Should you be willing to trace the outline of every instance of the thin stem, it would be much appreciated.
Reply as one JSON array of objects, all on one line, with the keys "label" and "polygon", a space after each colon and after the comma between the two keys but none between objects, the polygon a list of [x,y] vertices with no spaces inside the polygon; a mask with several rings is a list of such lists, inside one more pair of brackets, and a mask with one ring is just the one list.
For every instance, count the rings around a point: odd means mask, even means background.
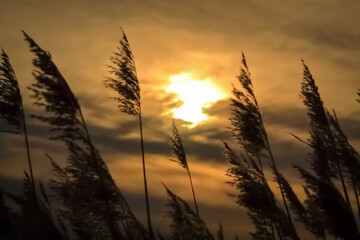
[{"label": "thin stem", "polygon": [[[288,219],[293,231],[294,239],[298,239],[298,238],[295,227],[292,220],[288,207],[287,202],[284,195],[284,192],[282,184],[280,184],[279,179],[279,175],[275,162],[270,145],[270,144],[267,133],[266,134],[265,128],[262,117],[261,113],[260,115],[259,113],[260,120],[262,127],[264,130],[266,145],[272,164],[275,174],[280,190],[282,198],[285,208],[287,216]],[[260,110],[258,105],[257,100],[254,95],[254,98],[255,104],[259,112],[260,113]]]},{"label": "thin stem", "polygon": [[[352,207],[349,198],[346,187],[342,172],[342,170],[340,162],[338,159],[338,155],[336,153],[336,162],[339,173],[341,180],[346,201],[352,214],[353,218],[353,223],[359,235],[359,231],[356,222]],[[359,200],[357,195],[357,191],[355,183],[354,178],[355,177],[351,176],[351,179],[354,191],[357,204],[358,213],[360,216],[359,205]],[[333,110],[333,115],[336,123],[337,129],[341,132],[339,125],[338,119],[336,113],[334,109]],[[330,132],[330,127],[328,123],[327,128],[329,134],[330,134],[332,142],[332,143],[335,147],[335,143],[333,135],[331,131]]]},{"label": "thin stem", "polygon": [[294,239],[298,239],[294,225],[288,208],[287,202],[284,195],[284,192],[282,184],[280,184],[279,179],[279,174],[275,164],[274,158],[271,149],[270,144],[267,135],[267,133],[265,139],[268,147],[268,151],[270,156],[271,161],[273,165],[274,170],[276,177],[280,190],[283,202],[285,207],[286,213],[294,235]]},{"label": "thin stem", "polygon": [[342,173],[342,169],[340,165],[339,161],[336,157],[336,162],[339,173],[339,174],[341,181],[345,197],[349,210],[352,216],[352,221],[354,229],[357,233],[358,237],[359,235],[359,230],[357,226],[355,218],[351,204],[348,194],[347,189],[346,187],[344,178]]},{"label": "thin stem", "polygon": [[[279,181],[279,175],[275,162],[271,149],[269,140],[265,128],[259,106],[256,98],[255,95],[252,95],[252,98],[255,105],[259,114],[260,122],[262,126],[264,132],[266,145],[267,150],[270,156],[270,161],[271,159],[272,164],[275,174],[280,190],[282,198],[285,208],[287,216],[288,219],[292,229],[294,237],[294,239],[299,239],[296,232],[287,204],[284,194],[284,191],[282,186]],[[246,65],[245,65],[247,72],[250,78],[250,74]],[[253,90],[253,86],[251,82],[251,87]]]},{"label": "thin stem", "polygon": [[[100,181],[102,189],[101,189],[103,193],[103,196],[105,196],[105,204],[107,219],[107,224],[108,226],[113,240],[119,240],[124,239],[122,235],[117,231],[116,230],[114,224],[114,220],[110,210],[109,202],[107,198],[107,193],[106,195],[105,189],[104,180],[102,175],[98,168],[98,166],[95,166],[95,169]],[[90,148],[91,153],[94,158],[94,163],[96,163],[96,159],[95,158],[96,154],[88,131],[86,123],[81,110],[80,106],[78,104],[78,109],[81,119],[85,132]]]},{"label": "thin stem", "polygon": [[199,216],[197,217],[201,217],[199,215],[199,212],[196,199],[193,185],[191,176],[189,168],[187,168],[187,170],[189,177],[190,182],[193,196],[195,206],[197,215]]},{"label": "thin stem", "polygon": [[359,216],[359,220],[360,218],[360,207],[358,195],[357,188],[357,186],[356,186],[354,178],[352,178],[352,183],[354,191],[354,193],[356,200],[357,208]]},{"label": "thin stem", "polygon": [[140,129],[141,145],[142,160],[143,172],[144,182],[145,196],[146,204],[147,218],[149,232],[150,238],[150,240],[154,239],[153,238],[153,232],[150,215],[150,211],[148,193],[147,182],[146,173],[145,160],[144,145],[143,136],[142,121],[141,112],[141,108],[139,105],[139,125]]},{"label": "thin stem", "polygon": [[33,175],[32,165],[31,161],[29,145],[28,138],[26,123],[24,111],[23,107],[21,105],[22,113],[22,117],[24,130],[25,144],[26,144],[27,156],[29,168],[31,181],[31,185],[34,198],[35,202],[37,202],[36,192],[35,187],[35,183]]},{"label": "thin stem", "polygon": [[[358,237],[360,235],[359,230],[357,226],[353,210],[351,204],[348,194],[347,188],[345,182],[343,175],[343,171],[339,160],[337,152],[335,152],[335,163],[338,171],[338,175],[339,175],[343,190],[343,191],[348,208],[352,216],[352,223],[355,231],[356,231]],[[336,147],[336,143],[334,139],[335,139],[330,127],[330,124],[327,120],[326,128],[326,132],[330,138],[330,139],[332,146]],[[338,123],[337,117],[335,111],[333,110],[335,121]]]},{"label": "thin stem", "polygon": [[342,173],[342,169],[338,160],[336,162],[338,170],[338,173],[340,177],[344,193],[346,201],[348,205],[350,211],[353,212],[352,208],[348,194],[346,184],[345,186],[345,181]]},{"label": "thin stem", "polygon": [[[348,205],[349,205],[349,208],[353,213],[351,205],[347,191],[345,183],[342,172],[342,169],[339,161],[337,157],[338,157],[336,153],[336,164],[339,172],[339,176],[340,176],[344,192],[345,197]],[[331,137],[331,141],[333,145],[334,147],[335,145],[335,143],[333,135],[330,129],[330,127],[328,123],[327,126],[327,130],[329,134]],[[335,110],[333,109],[334,118],[336,123],[339,124]]]}]

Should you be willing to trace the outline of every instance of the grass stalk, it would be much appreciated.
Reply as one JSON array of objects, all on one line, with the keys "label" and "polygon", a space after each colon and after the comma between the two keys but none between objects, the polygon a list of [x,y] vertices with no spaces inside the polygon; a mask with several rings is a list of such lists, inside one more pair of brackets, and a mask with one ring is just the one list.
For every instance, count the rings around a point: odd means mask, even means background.
[{"label": "grass stalk", "polygon": [[[28,140],[28,136],[26,124],[25,115],[23,110],[23,114],[22,118],[23,124],[24,136],[26,148],[27,153],[27,157],[29,168],[31,184],[32,191],[34,196],[34,201],[37,202],[37,199],[35,185],[33,173],[32,166],[31,158],[30,153],[29,143]],[[24,108],[21,105],[22,109]]]},{"label": "grass stalk", "polygon": [[187,171],[192,191],[193,198],[196,211],[198,217],[200,217],[194,189],[191,175],[184,147],[179,133],[173,120],[173,124],[172,135],[170,138],[170,145],[173,153],[177,158],[176,160],[172,159],[169,160],[176,162]]},{"label": "grass stalk", "polygon": [[[298,238],[294,224],[291,217],[287,202],[284,195],[284,190],[282,184],[280,184],[279,177],[279,173],[276,165],[275,160],[273,156],[267,132],[266,133],[265,128],[262,117],[262,115],[263,114],[259,114],[260,120],[261,125],[264,130],[264,138],[266,145],[267,150],[269,154],[270,159],[272,164],[276,179],[279,186],[281,195],[285,209],[288,220],[291,226],[294,238],[294,239],[298,239]],[[256,98],[254,94],[254,102],[259,112],[260,113],[260,109]],[[260,165],[261,167],[261,171],[262,169],[262,165]],[[259,162],[261,163],[260,159]]]},{"label": "grass stalk", "polygon": [[152,240],[154,237],[153,229],[152,227],[150,214],[150,210],[148,193],[147,180],[146,173],[145,154],[144,149],[143,132],[142,121],[141,110],[141,106],[139,106],[139,121],[140,135],[141,145],[142,163],[143,171],[144,185],[145,197],[147,216],[147,220],[149,232],[150,240]]},{"label": "grass stalk", "polygon": [[192,180],[191,174],[189,168],[187,168],[187,171],[189,178],[191,186],[192,192],[193,197],[195,206],[196,212],[198,216],[199,217],[200,217],[198,208],[195,194],[193,185]]},{"label": "grass stalk", "polygon": [[[118,231],[116,231],[115,224],[112,214],[110,210],[109,201],[107,197],[108,196],[105,196],[105,207],[107,222],[108,228],[109,226],[110,233],[113,240],[122,240],[124,239]],[[91,153],[94,158],[93,159],[95,164],[96,164],[96,160],[95,158],[96,154],[91,140],[85,120],[82,113],[80,105],[78,105],[78,109],[80,116],[85,132],[88,143],[89,144]],[[105,189],[104,179],[103,179],[101,171],[99,171],[98,166],[95,166],[96,171],[100,181],[101,185],[102,194],[107,195]]]},{"label": "grass stalk", "polygon": [[265,133],[265,138],[268,149],[268,150],[275,174],[280,190],[286,213],[294,235],[294,239],[298,239],[296,232],[295,227],[292,220],[288,206],[286,199],[285,199],[283,186],[280,184],[279,179],[279,175],[275,162],[270,145],[268,138],[267,133]]}]

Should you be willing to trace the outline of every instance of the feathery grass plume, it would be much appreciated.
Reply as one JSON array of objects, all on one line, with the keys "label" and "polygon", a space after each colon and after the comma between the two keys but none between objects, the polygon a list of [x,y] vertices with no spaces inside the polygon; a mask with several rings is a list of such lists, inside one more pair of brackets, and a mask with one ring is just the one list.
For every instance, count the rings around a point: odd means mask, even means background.
[{"label": "feathery grass plume", "polygon": [[[55,179],[50,180],[51,187],[55,192],[58,199],[62,201],[63,207],[59,212],[70,222],[80,239],[92,239],[96,238],[107,239],[124,239],[124,235],[129,239],[146,239],[147,234],[145,230],[132,213],[125,199],[116,185],[105,163],[92,143],[80,106],[66,81],[52,60],[50,54],[41,49],[27,34],[23,32],[31,50],[35,55],[33,63],[36,68],[33,74],[36,81],[29,89],[33,91],[33,96],[36,105],[44,108],[46,112],[45,116],[34,116],[50,125],[50,130],[55,133],[51,139],[65,141],[69,154],[65,167],[61,167],[48,157],[51,161],[55,174]],[[121,222],[122,228],[118,227]]]},{"label": "feathery grass plume", "polygon": [[114,66],[108,66],[110,69],[109,73],[113,76],[105,78],[105,86],[111,88],[116,91],[119,95],[114,98],[118,103],[119,110],[130,115],[137,116],[139,119],[139,123],[141,146],[142,161],[144,182],[145,200],[146,204],[148,228],[150,234],[150,238],[153,239],[154,235],[151,222],[149,201],[147,184],[146,171],[144,147],[143,132],[141,111],[140,90],[139,81],[137,76],[134,58],[127,38],[122,29],[122,38],[120,41],[120,46],[110,59],[113,65]]},{"label": "feathery grass plume", "polygon": [[8,57],[2,48],[1,58],[0,73],[0,90],[1,88],[0,102],[1,106],[0,111],[1,120],[2,120],[9,125],[10,129],[1,129],[1,131],[19,134],[23,132],[23,116],[22,99],[17,79],[14,71],[11,65]]},{"label": "feathery grass plume", "polygon": [[[301,92],[303,99],[303,101],[308,110],[307,113],[310,118],[310,139],[307,141],[313,150],[310,156],[311,160],[311,168],[316,177],[327,183],[331,181],[332,178],[336,178],[340,180],[345,200],[350,212],[353,212],[345,180],[346,175],[344,175],[346,169],[353,164],[358,165],[355,154],[353,159],[347,159],[351,154],[351,149],[339,126],[335,118],[331,116],[325,108],[322,101],[313,77],[308,67],[303,61],[304,72],[303,75],[303,80],[301,84]],[[352,219],[351,221],[354,228],[357,229],[355,217],[352,213]],[[349,170],[348,179],[351,184],[352,170]],[[346,156],[344,160],[342,160],[342,156]],[[315,180],[311,183],[317,183]]]},{"label": "feathery grass plume", "polygon": [[236,202],[241,206],[245,207],[249,216],[255,227],[255,232],[250,233],[253,239],[276,239],[276,236],[281,239],[294,239],[292,227],[290,226],[286,215],[277,202],[273,193],[270,188],[264,175],[254,158],[250,157],[245,158],[244,156],[238,157],[228,145],[228,144],[224,142],[226,159],[231,166],[227,171],[227,175],[233,179],[227,182],[234,186],[239,190],[239,194],[236,195]]},{"label": "feathery grass plume", "polygon": [[[313,205],[311,205],[311,199],[312,197],[309,191],[306,192],[308,199],[304,206],[300,201],[288,182],[280,173],[279,175],[279,180],[283,187],[284,195],[288,200],[290,207],[296,216],[298,221],[302,222],[308,230],[314,234],[317,239],[325,239],[325,232],[321,222],[315,214],[313,214],[315,209],[310,210]],[[310,214],[309,211],[313,211]]]},{"label": "feathery grass plume", "polygon": [[234,85],[232,91],[234,98],[231,99],[231,115],[230,119],[232,126],[232,132],[234,137],[239,143],[242,148],[251,156],[258,160],[262,170],[262,162],[261,160],[262,152],[266,147],[266,141],[265,143],[266,133],[262,121],[262,117],[258,107],[258,103],[253,91],[253,87],[250,76],[250,72],[249,72],[244,54],[242,54],[242,62],[244,66],[240,71],[240,75],[238,79],[243,89],[243,91],[236,89]]},{"label": "feathery grass plume", "polygon": [[335,159],[334,147],[331,143],[331,140],[329,124],[325,108],[319,94],[318,89],[308,67],[307,67],[303,61],[304,72],[303,73],[303,80],[301,83],[301,95],[303,99],[303,103],[308,109],[307,113],[310,118],[310,134],[311,136],[309,142],[310,146],[318,145],[319,148],[328,149],[328,151],[321,151],[325,156],[318,156],[318,161],[314,161],[312,164],[313,169],[315,170],[317,175],[325,179],[328,179],[332,177],[336,177],[336,170],[331,160]]},{"label": "feathery grass plume", "polygon": [[16,229],[19,239],[34,239],[45,240],[50,239],[59,240],[63,238],[60,232],[57,228],[51,216],[50,210],[40,200],[36,201],[33,198],[31,182],[29,175],[25,171],[25,177],[23,181],[23,188],[22,195],[18,196],[13,194],[7,193],[8,197],[15,202],[20,209],[19,212],[13,212],[12,215]]},{"label": "feathery grass plume", "polygon": [[118,106],[122,112],[132,115],[137,116],[141,115],[140,91],[139,80],[138,81],[136,70],[134,58],[132,53],[130,47],[128,40],[124,32],[122,31],[123,36],[120,42],[120,47],[117,47],[118,52],[114,52],[114,55],[110,59],[114,66],[108,66],[110,69],[110,74],[115,76],[114,78],[108,77],[105,82],[106,86],[114,90],[119,93],[119,96],[114,98],[118,103]]},{"label": "feathery grass plume", "polygon": [[175,194],[163,184],[165,188],[168,195],[168,201],[167,206],[171,209],[167,211],[167,217],[171,218],[172,222],[170,226],[170,240],[186,240],[190,239],[195,240],[215,240],[206,226],[203,220],[191,209],[187,203]]},{"label": "feathery grass plume", "polygon": [[191,186],[194,201],[196,212],[199,216],[199,212],[198,208],[195,194],[191,176],[185,152],[181,138],[179,133],[174,122],[173,123],[172,135],[170,138],[170,144],[172,152],[177,158],[177,160],[170,159],[175,162],[176,162],[187,171],[189,178]]},{"label": "feathery grass plume", "polygon": [[332,127],[338,132],[340,128],[339,127],[335,120],[328,112],[325,108],[318,91],[318,87],[316,86],[315,81],[307,65],[302,60],[304,69],[303,78],[301,85],[301,92],[303,99],[303,101],[308,110],[307,114],[310,118],[310,135],[309,144],[313,149],[318,148],[318,150],[313,153],[318,155],[313,157],[312,166],[317,175],[325,179],[334,178],[340,178],[346,200],[350,208],[351,208],[350,202],[345,183],[343,171],[340,160],[338,150],[338,146],[336,140],[336,134],[340,134],[333,131]]},{"label": "feathery grass plume", "polygon": [[240,76],[238,76],[239,83],[241,84],[242,90],[238,90],[234,85],[232,92],[234,97],[231,100],[231,112],[230,121],[232,125],[232,131],[233,135],[247,155],[251,158],[257,159],[261,171],[263,171],[262,158],[268,158],[270,161],[270,165],[275,177],[275,179],[279,186],[289,225],[292,229],[294,239],[298,239],[298,236],[290,214],[281,184],[278,179],[279,173],[272,152],[261,114],[256,97],[254,93],[250,74],[244,54],[242,54],[242,62],[243,66],[240,70]]},{"label": "feathery grass plume", "polygon": [[8,132],[18,134],[24,134],[25,141],[27,153],[27,157],[29,168],[30,175],[31,179],[31,184],[34,197],[36,199],[36,194],[30,154],[25,117],[21,94],[16,76],[14,71],[10,63],[9,58],[2,48],[0,67],[0,121],[2,121],[8,125],[5,129],[0,129],[1,132]]}]

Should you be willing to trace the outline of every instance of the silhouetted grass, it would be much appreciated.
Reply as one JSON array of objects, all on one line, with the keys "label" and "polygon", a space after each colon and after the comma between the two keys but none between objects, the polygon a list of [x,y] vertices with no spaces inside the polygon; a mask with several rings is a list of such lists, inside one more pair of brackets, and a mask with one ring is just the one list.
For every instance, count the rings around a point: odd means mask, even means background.
[{"label": "silhouetted grass", "polygon": [[12,218],[16,227],[16,233],[17,237],[14,239],[40,239],[38,240],[52,239],[57,240],[64,239],[61,233],[57,228],[52,218],[51,211],[46,204],[39,200],[38,201],[34,200],[32,190],[31,181],[29,176],[25,171],[25,177],[23,181],[23,188],[22,195],[20,196],[8,193],[6,194],[9,198],[15,202],[20,209],[19,212],[12,212]]},{"label": "silhouetted grass", "polygon": [[174,122],[173,123],[173,128],[172,135],[170,139],[170,143],[171,149],[173,153],[177,158],[177,160],[170,159],[175,162],[176,162],[187,171],[189,178],[193,196],[196,212],[200,217],[198,208],[194,189],[192,181],[191,175],[186,156],[185,152],[180,135],[178,131]]},{"label": "silhouetted grass", "polygon": [[[303,97],[303,101],[308,110],[308,115],[310,118],[310,138],[307,144],[313,149],[310,158],[310,168],[313,173],[296,166],[306,183],[306,188],[311,197],[309,204],[315,204],[311,208],[318,208],[318,217],[322,222],[324,227],[331,234],[344,239],[360,239],[358,227],[356,223],[348,193],[345,179],[348,178],[350,184],[354,183],[358,177],[359,161],[359,156],[351,146],[342,132],[335,117],[330,114],[325,108],[322,101],[313,77],[308,68],[303,61],[304,71],[301,92]],[[333,178],[340,180],[344,196],[344,198],[333,182]],[[358,185],[353,188],[357,192]],[[351,170],[355,166],[355,170]]]},{"label": "silhouetted grass", "polygon": [[[64,169],[51,160],[56,178],[51,180],[51,186],[65,209],[59,210],[60,214],[69,221],[79,237],[84,239],[96,237],[102,239],[142,239],[146,238],[147,233],[133,215],[125,199],[115,184],[107,167],[91,140],[80,106],[66,81],[52,61],[49,53],[41,49],[25,32],[25,40],[30,44],[30,49],[35,55],[33,63],[36,68],[34,75],[36,81],[29,89],[33,91],[34,104],[45,109],[47,115],[35,117],[49,124],[51,131],[57,134],[51,139],[60,140],[66,143],[69,153],[67,164]],[[122,229],[118,224],[122,223]]]},{"label": "silhouetted grass", "polygon": [[168,205],[169,209],[167,212],[167,216],[171,219],[170,230],[170,234],[169,238],[172,240],[184,240],[188,239],[197,240],[214,240],[214,237],[213,237],[202,219],[200,219],[199,215],[192,210],[187,203],[175,194],[163,184],[165,188],[168,195]]},{"label": "silhouetted grass", "polygon": [[148,228],[150,236],[150,240],[154,238],[153,227],[152,229],[150,210],[148,192],[146,172],[146,168],[144,146],[143,133],[141,109],[140,90],[139,81],[137,76],[134,58],[130,48],[130,45],[124,32],[122,30],[122,37],[120,41],[120,46],[111,58],[113,66],[109,66],[112,77],[108,77],[105,82],[106,86],[113,89],[118,93],[118,97],[113,98],[118,102],[118,106],[121,111],[130,115],[138,116],[139,120],[139,125],[141,146],[142,164],[143,168],[144,186],[146,204]]},{"label": "silhouetted grass", "polygon": [[[170,234],[165,234],[160,231],[153,233],[148,196],[141,111],[140,88],[134,61],[127,38],[123,32],[118,50],[111,59],[113,65],[105,84],[118,93],[116,99],[122,112],[139,117],[141,148],[148,228],[150,232],[137,220],[111,176],[110,172],[100,154],[93,144],[79,103],[66,81],[52,60],[50,54],[39,47],[27,34],[23,32],[32,52],[36,55],[33,60],[35,81],[30,88],[36,106],[42,107],[45,111],[44,115],[34,117],[48,124],[53,135],[50,139],[64,141],[68,151],[65,167],[60,166],[56,161],[46,154],[53,167],[53,174],[50,183],[51,189],[61,204],[54,213],[50,197],[41,181],[39,185],[40,195],[36,199],[22,99],[17,80],[6,53],[2,51],[0,69],[0,119],[2,124],[1,131],[25,135],[29,166],[30,176],[25,172],[22,195],[0,192],[0,239],[32,239],[36,240],[61,239],[72,239],[76,234],[76,239],[87,240],[126,239],[133,240],[148,239],[171,240],[215,240],[204,221],[200,218],[189,167],[182,140],[174,123],[170,140],[171,150],[176,157],[175,161],[187,171],[191,185],[196,212],[192,210],[188,204],[164,185],[168,199],[166,216],[170,219]],[[299,222],[318,239],[327,239],[331,238],[351,240],[360,239],[359,228],[355,220],[355,214],[350,199],[355,199],[359,215],[360,169],[360,157],[343,132],[335,112],[329,113],[324,106],[314,79],[308,67],[303,63],[304,71],[301,87],[301,95],[310,120],[309,139],[303,140],[291,134],[312,149],[309,155],[309,168],[295,166],[303,182],[306,198],[304,202],[300,201],[290,184],[278,170],[273,156],[261,112],[253,88],[250,72],[244,54],[238,79],[241,86],[240,90],[233,86],[231,103],[230,120],[233,136],[241,148],[240,155],[231,149],[228,143],[224,142],[225,156],[230,166],[226,173],[231,179],[227,182],[239,190],[234,196],[237,203],[246,209],[255,229],[250,235],[255,240],[265,239],[274,240],[300,239],[295,228]],[[266,178],[264,160],[268,163],[279,186],[283,204],[279,203]],[[5,205],[4,195],[14,201],[19,209],[10,211]],[[225,240],[221,223],[217,235],[218,240]],[[296,224],[291,218],[290,210],[294,213]]]},{"label": "silhouetted grass", "polygon": [[238,76],[238,80],[242,88],[240,91],[233,84],[233,98],[231,98],[231,113],[230,120],[232,127],[232,132],[233,136],[238,142],[240,146],[244,151],[247,156],[251,159],[256,159],[258,162],[260,171],[263,172],[263,168],[262,159],[266,159],[270,160],[270,165],[275,177],[276,182],[278,183],[289,224],[289,228],[292,232],[292,239],[299,239],[293,223],[290,214],[284,194],[283,186],[279,180],[280,173],[278,171],[265,128],[257,100],[254,92],[250,74],[244,54],[242,54],[242,62],[243,66],[240,71],[240,76]]},{"label": "silhouetted grass", "polygon": [[253,239],[276,239],[276,235],[281,239],[292,239],[293,235],[292,227],[289,225],[286,213],[282,210],[269,186],[267,181],[263,173],[257,163],[255,159],[251,157],[239,156],[230,148],[228,144],[224,142],[225,150],[225,156],[228,162],[231,166],[227,171],[227,175],[232,178],[228,183],[237,188],[239,192],[236,196],[236,201],[240,206],[244,206],[248,210],[248,214],[255,227],[255,232],[252,232]]},{"label": "silhouetted grass", "polygon": [[24,138],[26,147],[31,183],[33,195],[36,200],[36,195],[35,184],[33,174],[31,158],[30,153],[25,115],[22,101],[22,97],[20,91],[17,79],[14,71],[11,65],[8,57],[2,48],[0,68],[0,120],[2,120],[9,125],[5,128],[0,128],[0,131],[18,134],[24,134]]}]

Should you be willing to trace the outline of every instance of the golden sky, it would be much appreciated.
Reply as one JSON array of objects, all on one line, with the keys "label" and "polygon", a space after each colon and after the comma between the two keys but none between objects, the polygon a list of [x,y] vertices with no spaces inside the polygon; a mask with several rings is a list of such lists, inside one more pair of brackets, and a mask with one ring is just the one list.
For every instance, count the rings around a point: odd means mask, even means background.
[{"label": "golden sky", "polygon": [[[176,164],[168,160],[171,156],[167,142],[173,117],[182,135],[200,204],[200,210],[213,233],[221,220],[228,237],[238,234],[246,239],[249,222],[244,211],[226,194],[234,190],[224,183],[226,166],[222,151],[221,139],[231,141],[227,132],[231,83],[235,84],[241,61],[241,50],[246,54],[255,90],[275,154],[282,172],[296,185],[298,177],[291,168],[291,163],[305,163],[307,149],[287,133],[292,132],[302,137],[307,138],[308,122],[305,109],[299,96],[302,73],[301,59],[305,60],[315,78],[325,105],[330,109],[335,108],[340,121],[354,146],[359,150],[360,146],[359,122],[360,118],[359,104],[355,100],[357,90],[360,86],[360,3],[356,1],[321,0],[289,1],[252,1],[240,0],[152,1],[138,0],[132,1],[96,0],[58,1],[36,0],[32,1],[0,0],[0,44],[8,54],[21,86],[27,115],[38,111],[32,104],[26,87],[33,82],[31,61],[32,57],[20,31],[24,30],[44,49],[48,50],[81,104],[93,138],[109,167],[114,178],[140,219],[144,220],[144,212],[141,165],[136,119],[122,114],[111,99],[112,91],[104,87],[104,80],[108,70],[106,66],[121,37],[120,26],[125,31],[134,55],[138,74],[141,83],[145,138],[145,148],[147,152],[149,188],[155,225],[160,228],[166,225],[165,212],[165,192],[160,182],[164,182],[178,194],[191,203],[191,191],[188,185],[186,173]],[[65,158],[62,144],[47,141],[49,134],[43,124],[29,118],[30,143],[35,161],[35,174],[37,178],[49,179],[51,167],[44,155],[45,151],[61,162]],[[26,166],[22,138],[1,133],[0,171],[4,188],[19,181]],[[190,108],[191,113],[176,115],[176,109],[182,105]],[[182,121],[195,118],[208,119],[197,124]],[[188,104],[196,95],[197,104]]]}]

